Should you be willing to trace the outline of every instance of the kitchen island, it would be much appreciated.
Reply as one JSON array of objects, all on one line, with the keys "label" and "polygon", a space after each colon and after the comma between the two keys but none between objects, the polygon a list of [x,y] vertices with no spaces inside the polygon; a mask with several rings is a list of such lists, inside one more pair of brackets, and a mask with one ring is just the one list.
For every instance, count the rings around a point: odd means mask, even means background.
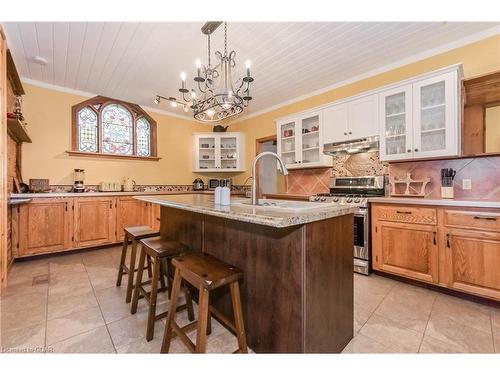
[{"label": "kitchen island", "polygon": [[[215,206],[213,196],[203,195],[184,195],[180,196],[136,196],[140,200],[161,205],[161,219],[160,232],[189,246],[195,251],[208,253],[243,270],[244,276],[241,286],[242,300],[248,344],[256,353],[339,353],[353,337],[353,214],[356,206],[310,203],[308,208],[251,206],[242,198],[233,199],[230,206]],[[229,293],[214,294],[211,303],[231,317],[232,313]]]}]

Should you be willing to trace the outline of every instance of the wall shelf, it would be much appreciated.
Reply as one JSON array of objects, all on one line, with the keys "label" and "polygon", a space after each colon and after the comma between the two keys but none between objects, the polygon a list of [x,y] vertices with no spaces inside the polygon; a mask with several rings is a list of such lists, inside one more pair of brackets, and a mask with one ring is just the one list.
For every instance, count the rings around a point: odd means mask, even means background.
[{"label": "wall shelf", "polygon": [[9,135],[18,143],[24,142],[27,143],[32,143],[32,141],[28,134],[25,126],[19,119],[15,118],[7,118],[8,132]]}]

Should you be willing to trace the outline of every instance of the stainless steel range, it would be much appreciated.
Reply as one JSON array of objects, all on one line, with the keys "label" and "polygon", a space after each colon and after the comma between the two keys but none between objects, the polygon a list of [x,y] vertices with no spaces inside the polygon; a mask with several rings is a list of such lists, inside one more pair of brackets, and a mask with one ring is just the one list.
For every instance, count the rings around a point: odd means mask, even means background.
[{"label": "stainless steel range", "polygon": [[365,176],[363,177],[332,177],[330,181],[330,192],[315,195],[310,197],[310,201],[335,203],[342,204],[357,204],[360,209],[354,213],[354,272],[361,273],[367,275],[371,272],[370,214],[369,211],[368,198],[375,196],[384,196],[384,176]]}]

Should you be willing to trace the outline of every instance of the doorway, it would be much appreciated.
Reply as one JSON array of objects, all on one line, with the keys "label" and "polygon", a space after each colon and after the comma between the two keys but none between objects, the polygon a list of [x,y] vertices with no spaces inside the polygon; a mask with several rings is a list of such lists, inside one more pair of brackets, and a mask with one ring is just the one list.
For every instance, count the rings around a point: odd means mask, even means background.
[{"label": "doorway", "polygon": [[[265,194],[278,194],[284,192],[283,187],[285,184],[285,179],[278,171],[276,159],[270,157],[266,157],[261,159],[257,168],[257,174],[259,177],[259,182],[258,191],[260,195]],[[256,140],[256,155],[265,151],[269,151],[277,153],[277,139],[276,135],[260,138]]]}]

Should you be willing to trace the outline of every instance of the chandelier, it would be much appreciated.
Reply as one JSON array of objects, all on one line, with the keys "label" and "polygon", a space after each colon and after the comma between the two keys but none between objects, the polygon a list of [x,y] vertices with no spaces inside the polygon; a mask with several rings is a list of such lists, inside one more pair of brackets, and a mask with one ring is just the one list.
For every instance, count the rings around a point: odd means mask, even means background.
[{"label": "chandelier", "polygon": [[207,22],[201,29],[202,33],[208,36],[208,50],[207,65],[203,65],[200,59],[196,60],[197,75],[193,78],[195,88],[186,88],[186,74],[181,72],[181,86],[178,90],[181,94],[181,99],[156,95],[154,103],[159,104],[162,99],[169,101],[173,107],[182,106],[186,113],[191,107],[195,119],[205,122],[216,122],[240,114],[252,99],[250,95],[250,85],[254,80],[250,74],[250,61],[246,60],[246,75],[234,82],[232,76],[232,71],[236,65],[235,59],[236,51],[227,52],[227,22],[224,22],[224,53],[216,50],[215,57],[219,60],[214,67],[211,63],[211,35],[223,22]]}]

